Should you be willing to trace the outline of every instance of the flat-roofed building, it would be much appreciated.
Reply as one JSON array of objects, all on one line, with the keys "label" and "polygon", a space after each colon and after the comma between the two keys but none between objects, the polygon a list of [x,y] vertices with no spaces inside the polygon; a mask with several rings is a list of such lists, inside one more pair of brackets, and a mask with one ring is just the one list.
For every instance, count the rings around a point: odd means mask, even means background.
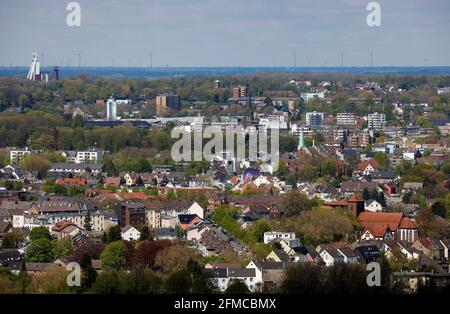
[{"label": "flat-roofed building", "polygon": [[161,94],[156,97],[156,114],[157,116],[161,116],[166,114],[171,110],[176,111],[180,110],[180,99],[179,95],[171,94]]}]

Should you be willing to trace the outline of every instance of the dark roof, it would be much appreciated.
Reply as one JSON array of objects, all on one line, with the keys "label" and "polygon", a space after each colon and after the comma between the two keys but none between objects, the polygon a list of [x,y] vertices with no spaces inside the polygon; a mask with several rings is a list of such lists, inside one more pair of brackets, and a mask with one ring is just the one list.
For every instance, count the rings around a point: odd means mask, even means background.
[{"label": "dark roof", "polygon": [[5,233],[9,231],[12,227],[12,224],[9,222],[0,222],[0,233]]},{"label": "dark roof", "polygon": [[182,215],[178,215],[178,217],[180,224],[188,224],[192,222],[196,217],[199,217],[195,214],[180,214]]},{"label": "dark roof", "polygon": [[228,276],[231,277],[255,277],[256,272],[255,269],[241,268],[235,268],[231,269],[232,268],[228,269]]},{"label": "dark roof", "polygon": [[281,262],[265,261],[261,261],[255,260],[254,263],[258,268],[263,270],[270,269],[284,269],[285,267],[285,263]]},{"label": "dark roof", "polygon": [[229,271],[225,268],[221,269],[205,269],[204,271],[212,275],[213,278],[227,278],[228,272]]},{"label": "dark roof", "polygon": [[155,229],[155,234],[156,238],[165,237],[176,237],[176,229],[174,228],[157,228],[159,229]]}]

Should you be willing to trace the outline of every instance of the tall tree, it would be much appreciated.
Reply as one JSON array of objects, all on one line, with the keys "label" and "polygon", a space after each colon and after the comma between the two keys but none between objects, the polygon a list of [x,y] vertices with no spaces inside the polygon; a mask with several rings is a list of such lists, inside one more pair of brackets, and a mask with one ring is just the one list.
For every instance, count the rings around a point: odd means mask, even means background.
[{"label": "tall tree", "polygon": [[88,210],[87,213],[84,223],[84,226],[83,226],[86,231],[91,231],[92,229],[91,217],[90,210]]}]

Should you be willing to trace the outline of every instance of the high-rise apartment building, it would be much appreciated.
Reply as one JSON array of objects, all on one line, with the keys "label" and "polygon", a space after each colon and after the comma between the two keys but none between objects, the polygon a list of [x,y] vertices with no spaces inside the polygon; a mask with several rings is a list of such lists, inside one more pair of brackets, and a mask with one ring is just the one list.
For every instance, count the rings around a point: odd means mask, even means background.
[{"label": "high-rise apartment building", "polygon": [[237,86],[239,87],[234,87],[232,93],[233,98],[243,98],[248,96],[247,86]]},{"label": "high-rise apartment building", "polygon": [[356,123],[355,115],[354,113],[350,113],[346,112],[348,113],[337,113],[337,125],[355,125]]},{"label": "high-rise apartment building", "polygon": [[321,127],[324,123],[324,114],[323,112],[319,112],[313,111],[315,112],[307,112],[306,115],[306,126],[313,127]]},{"label": "high-rise apartment building", "polygon": [[156,114],[157,116],[161,116],[167,114],[169,110],[177,111],[180,110],[180,99],[179,95],[171,94],[161,94],[156,97]]},{"label": "high-rise apartment building", "polygon": [[378,113],[376,112],[372,114],[368,114],[368,128],[371,129],[371,128],[376,129],[381,129],[385,127],[387,122],[386,119],[386,115],[382,113]]}]

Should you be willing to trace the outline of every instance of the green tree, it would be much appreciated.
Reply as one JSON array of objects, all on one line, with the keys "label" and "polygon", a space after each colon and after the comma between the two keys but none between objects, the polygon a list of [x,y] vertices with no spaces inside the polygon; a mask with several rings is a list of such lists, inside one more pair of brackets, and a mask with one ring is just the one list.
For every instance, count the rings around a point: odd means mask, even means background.
[{"label": "green tree", "polygon": [[281,202],[281,208],[284,212],[286,216],[292,216],[298,214],[299,212],[311,209],[311,203],[306,195],[298,190],[293,189],[283,195]]},{"label": "green tree", "polygon": [[39,226],[41,227],[36,227],[31,230],[29,236],[30,240],[33,241],[44,238],[45,239],[51,240],[52,238],[52,237],[47,227],[43,226]]},{"label": "green tree", "polygon": [[26,170],[36,174],[36,175],[39,179],[43,179],[46,176],[47,172],[50,168],[50,162],[46,159],[43,157],[36,155],[31,155],[24,158],[21,163],[22,167]]},{"label": "green tree", "polygon": [[53,246],[52,241],[46,238],[39,238],[35,240],[27,247],[25,255],[27,262],[41,262],[45,263],[45,262],[49,263],[54,261],[54,257]]},{"label": "green tree", "polygon": [[264,238],[264,233],[268,231],[270,231],[270,225],[264,220],[259,220],[255,222],[255,223],[252,227],[252,235],[257,242],[262,242]]},{"label": "green tree", "polygon": [[189,294],[192,286],[192,279],[190,274],[184,269],[173,272],[167,278],[164,283],[164,289],[166,293],[175,294]]},{"label": "green tree", "polygon": [[113,227],[112,225],[108,231],[107,238],[107,242],[109,243],[117,241],[119,241],[122,239],[121,236],[121,229],[119,225],[114,225]]},{"label": "green tree", "polygon": [[103,251],[100,256],[102,264],[105,268],[110,269],[118,270],[124,267],[126,262],[126,257],[127,249],[122,241],[116,241],[108,244]]},{"label": "green tree", "polygon": [[82,269],[82,271],[81,284],[84,289],[89,289],[95,282],[97,277],[97,273],[92,266],[92,259],[90,255],[86,253],[85,252],[81,261],[80,260],[80,265]]},{"label": "green tree", "polygon": [[20,234],[15,232],[9,232],[3,235],[2,244],[2,248],[5,249],[12,248],[16,248],[18,247],[20,243],[22,243],[24,239],[23,235]]},{"label": "green tree", "polygon": [[250,292],[247,286],[242,280],[237,279],[233,279],[229,282],[228,286],[225,291],[225,294],[246,294],[250,293]]},{"label": "green tree", "polygon": [[377,162],[378,166],[378,170],[387,170],[389,167],[389,162],[390,164],[389,157],[389,156],[382,152],[376,152],[374,156],[374,158]]},{"label": "green tree", "polygon": [[66,238],[61,238],[63,239],[57,239],[53,240],[53,255],[55,259],[58,258],[66,256],[68,256],[71,248],[71,244],[70,240]]},{"label": "green tree", "polygon": [[143,225],[139,227],[140,235],[140,241],[151,240],[150,232],[148,226],[144,225]]},{"label": "green tree", "polygon": [[91,215],[89,210],[88,209],[87,213],[84,223],[84,225],[83,226],[86,231],[90,231],[92,230]]},{"label": "green tree", "polygon": [[335,175],[337,171],[337,164],[336,160],[332,159],[327,159],[322,165],[322,172],[324,175],[331,176],[335,176]]},{"label": "green tree", "polygon": [[114,270],[110,271],[106,271],[99,274],[94,283],[91,291],[97,294],[105,294],[109,295],[114,294],[119,294],[121,289],[121,284],[119,279],[118,272]]}]

